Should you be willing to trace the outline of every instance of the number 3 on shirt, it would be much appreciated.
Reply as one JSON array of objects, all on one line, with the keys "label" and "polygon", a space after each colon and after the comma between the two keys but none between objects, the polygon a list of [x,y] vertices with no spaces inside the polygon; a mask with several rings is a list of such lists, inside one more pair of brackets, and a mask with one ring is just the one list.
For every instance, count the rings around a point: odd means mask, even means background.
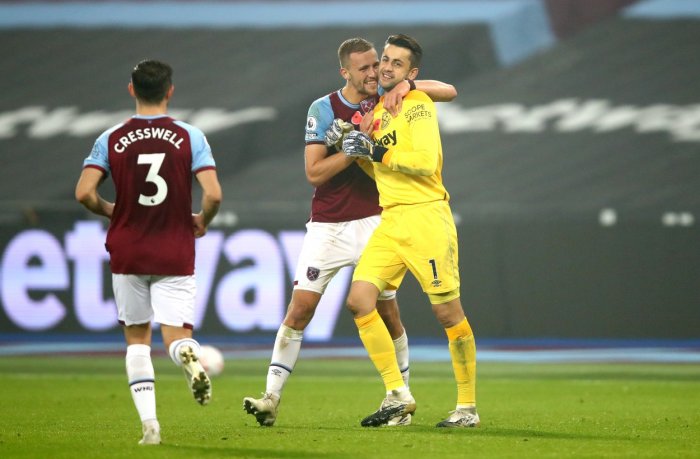
[{"label": "number 3 on shirt", "polygon": [[150,196],[146,196],[142,194],[139,195],[139,204],[146,206],[155,206],[161,204],[167,196],[168,188],[167,184],[163,178],[158,173],[163,163],[165,157],[165,153],[152,153],[150,154],[140,154],[138,157],[138,164],[149,164],[150,166],[145,180],[152,183],[156,186],[157,190],[155,194]]}]

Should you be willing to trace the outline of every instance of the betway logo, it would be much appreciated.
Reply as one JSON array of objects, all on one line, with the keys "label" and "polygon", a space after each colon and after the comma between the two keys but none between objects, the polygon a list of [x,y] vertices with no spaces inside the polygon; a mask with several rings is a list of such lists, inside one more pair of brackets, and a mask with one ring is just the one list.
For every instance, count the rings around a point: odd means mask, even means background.
[{"label": "betway logo", "polygon": [[[10,111],[0,112],[0,139],[13,138],[23,132],[30,138],[42,139],[60,135],[66,135],[80,137],[94,137],[109,128],[127,119],[133,115],[133,111],[96,111],[80,113],[78,107],[63,107],[49,108],[41,106],[29,106]],[[270,107],[251,107],[245,109],[232,111],[216,108],[205,108],[197,110],[171,110],[167,113],[174,118],[193,124],[202,130],[205,134],[209,134],[244,124],[273,120],[277,115],[277,111]]]},{"label": "betway logo", "polygon": [[528,107],[522,104],[508,103],[469,108],[465,108],[455,103],[439,105],[439,115],[441,132],[449,133],[496,131],[508,133],[539,133],[551,131],[563,133],[589,131],[596,133],[605,133],[625,129],[631,129],[639,133],[667,132],[674,142],[700,142],[700,104],[682,106],[666,104],[659,104],[643,107],[631,105],[622,105],[614,106],[610,101],[603,99],[581,100],[572,98],[556,100],[547,104]]},{"label": "betway logo", "polygon": [[391,146],[396,145],[397,141],[397,137],[396,130],[394,130],[391,132],[386,134],[376,141],[377,146],[378,145],[385,146]]}]

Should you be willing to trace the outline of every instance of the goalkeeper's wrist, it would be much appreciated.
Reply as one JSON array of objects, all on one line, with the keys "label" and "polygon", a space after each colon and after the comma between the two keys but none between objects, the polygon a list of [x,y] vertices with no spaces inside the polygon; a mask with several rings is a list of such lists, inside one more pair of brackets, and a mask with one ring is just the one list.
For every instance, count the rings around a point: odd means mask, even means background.
[{"label": "goalkeeper's wrist", "polygon": [[382,160],[384,156],[388,150],[386,147],[378,146],[374,146],[371,158],[372,158],[372,161],[377,162],[382,162]]},{"label": "goalkeeper's wrist", "polygon": [[416,85],[414,80],[410,79],[406,79],[409,85],[409,91],[416,90]]}]

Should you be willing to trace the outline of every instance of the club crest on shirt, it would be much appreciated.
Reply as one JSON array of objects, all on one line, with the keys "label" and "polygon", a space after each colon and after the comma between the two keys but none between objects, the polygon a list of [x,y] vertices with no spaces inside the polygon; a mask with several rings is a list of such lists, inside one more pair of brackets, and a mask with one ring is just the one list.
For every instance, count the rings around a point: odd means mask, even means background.
[{"label": "club crest on shirt", "polygon": [[306,276],[309,281],[313,281],[317,280],[320,274],[320,268],[308,267],[307,270]]},{"label": "club crest on shirt", "polygon": [[385,112],[382,114],[381,121],[381,129],[384,130],[388,127],[391,121],[391,115],[389,112]]},{"label": "club crest on shirt", "polygon": [[370,111],[374,108],[376,104],[376,100],[373,96],[369,98],[365,99],[360,102],[360,107],[362,114],[368,113]]}]

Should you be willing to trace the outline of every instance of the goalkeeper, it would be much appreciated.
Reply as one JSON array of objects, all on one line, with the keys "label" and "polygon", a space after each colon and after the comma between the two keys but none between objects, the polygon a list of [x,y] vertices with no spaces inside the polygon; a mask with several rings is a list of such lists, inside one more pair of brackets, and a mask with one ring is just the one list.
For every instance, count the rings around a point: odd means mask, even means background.
[{"label": "goalkeeper", "polygon": [[[272,426],[276,419],[282,391],[297,361],[305,328],[310,322],[329,283],[342,267],[356,265],[364,246],[379,222],[381,210],[379,206],[376,184],[358,165],[354,159],[338,152],[345,135],[359,125],[364,114],[370,112],[378,100],[378,55],[372,43],[360,38],[345,40],[339,47],[340,74],[346,81],[344,87],[314,101],[309,108],[306,124],[305,170],[308,181],[315,187],[311,204],[311,211],[296,271],[292,296],[285,319],[278,330],[267,375],[266,389],[262,398],[244,397],[244,411],[254,416],[261,426]],[[394,288],[377,294],[376,308],[382,318],[394,356],[401,369],[399,376],[403,384],[408,385],[409,374],[407,337],[400,319]],[[452,100],[456,95],[455,87],[437,81],[420,81],[415,84],[437,100]],[[411,89],[406,81],[386,96],[394,110],[398,110],[402,97]],[[411,423],[411,414],[405,414],[386,421],[391,425],[405,425]]]},{"label": "goalkeeper", "polygon": [[[398,364],[394,355],[391,336],[377,312],[376,304],[379,292],[398,289],[408,269],[413,273],[430,300],[434,314],[446,331],[457,388],[457,407],[437,427],[474,427],[480,424],[475,402],[476,352],[474,337],[460,301],[457,233],[449,203],[449,196],[442,182],[442,168],[443,158],[436,111],[433,102],[422,91],[411,91],[405,98],[400,113],[395,117],[388,113],[381,98],[371,117],[367,116],[362,125],[371,137],[361,131],[353,131],[345,137],[342,146],[347,157],[364,159],[372,164],[382,207],[381,222],[371,237],[355,270],[348,299],[348,306],[354,316],[361,339],[370,357],[383,379],[387,395],[376,412],[362,420],[361,426],[382,426],[397,417],[415,412],[416,403],[407,386],[402,380]],[[416,78],[423,50],[414,39],[405,35],[392,35],[386,41],[379,69],[380,84],[387,92],[407,79]]]}]

